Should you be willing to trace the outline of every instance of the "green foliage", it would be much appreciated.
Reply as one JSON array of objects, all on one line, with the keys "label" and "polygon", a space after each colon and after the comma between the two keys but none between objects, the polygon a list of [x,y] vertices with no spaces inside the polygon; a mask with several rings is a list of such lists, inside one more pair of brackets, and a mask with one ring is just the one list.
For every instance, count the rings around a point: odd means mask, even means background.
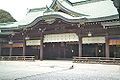
[{"label": "green foliage", "polygon": [[0,23],[2,23],[13,22],[17,21],[10,15],[11,14],[5,11],[0,9]]}]

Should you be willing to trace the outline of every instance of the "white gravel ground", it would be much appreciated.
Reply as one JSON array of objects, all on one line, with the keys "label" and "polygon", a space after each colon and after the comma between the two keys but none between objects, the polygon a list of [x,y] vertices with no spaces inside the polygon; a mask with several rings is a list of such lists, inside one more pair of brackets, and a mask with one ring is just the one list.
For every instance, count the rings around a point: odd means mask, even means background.
[{"label": "white gravel ground", "polygon": [[[50,61],[32,61],[34,62],[26,61],[0,61],[0,80],[120,80],[120,65],[110,65],[94,64],[86,64],[76,63],[72,63],[72,61],[54,61],[48,60]],[[72,65],[74,65],[74,67],[73,69],[69,69],[69,67]]]}]

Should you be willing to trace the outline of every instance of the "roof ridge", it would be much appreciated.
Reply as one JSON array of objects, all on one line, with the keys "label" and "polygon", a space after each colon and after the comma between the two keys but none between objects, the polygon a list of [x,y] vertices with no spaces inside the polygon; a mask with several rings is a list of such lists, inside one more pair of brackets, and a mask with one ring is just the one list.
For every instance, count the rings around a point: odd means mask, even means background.
[{"label": "roof ridge", "polygon": [[35,8],[29,9],[28,13],[33,12],[42,11],[46,9],[46,7],[43,7],[39,8]]},{"label": "roof ridge", "polygon": [[73,6],[82,5],[86,4],[91,3],[102,1],[107,1],[105,0],[88,0],[84,1],[72,3]]}]

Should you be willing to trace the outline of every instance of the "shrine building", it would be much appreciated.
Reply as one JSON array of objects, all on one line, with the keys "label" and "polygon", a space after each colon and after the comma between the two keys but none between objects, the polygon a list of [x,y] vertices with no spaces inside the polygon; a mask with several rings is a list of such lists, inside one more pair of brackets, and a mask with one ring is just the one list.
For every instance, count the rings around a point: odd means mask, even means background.
[{"label": "shrine building", "polygon": [[75,1],[67,0],[53,0],[53,1],[50,6],[48,6],[40,8],[29,9],[27,13],[25,18],[22,20],[17,22],[5,23],[1,23],[0,26],[0,56],[35,56],[35,59],[45,60],[46,58],[47,60],[54,59],[71,59],[75,56],[82,57],[104,57],[108,58],[111,57],[120,58],[120,27],[119,16],[117,10],[114,6],[112,1],[110,0],[84,0],[76,2]]}]

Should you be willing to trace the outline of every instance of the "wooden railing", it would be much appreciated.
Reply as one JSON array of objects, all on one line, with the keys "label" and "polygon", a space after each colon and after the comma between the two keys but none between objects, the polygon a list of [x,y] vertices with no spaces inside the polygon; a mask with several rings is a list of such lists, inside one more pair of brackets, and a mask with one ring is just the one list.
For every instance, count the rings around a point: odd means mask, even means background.
[{"label": "wooden railing", "polygon": [[35,56],[0,56],[0,61],[11,61],[24,60],[30,60],[34,61],[35,60]]},{"label": "wooden railing", "polygon": [[105,64],[109,63],[112,64],[110,63],[116,64],[120,64],[120,58],[113,58],[99,57],[73,57],[73,62],[76,63],[81,63],[79,62],[84,63],[107,63]]}]

